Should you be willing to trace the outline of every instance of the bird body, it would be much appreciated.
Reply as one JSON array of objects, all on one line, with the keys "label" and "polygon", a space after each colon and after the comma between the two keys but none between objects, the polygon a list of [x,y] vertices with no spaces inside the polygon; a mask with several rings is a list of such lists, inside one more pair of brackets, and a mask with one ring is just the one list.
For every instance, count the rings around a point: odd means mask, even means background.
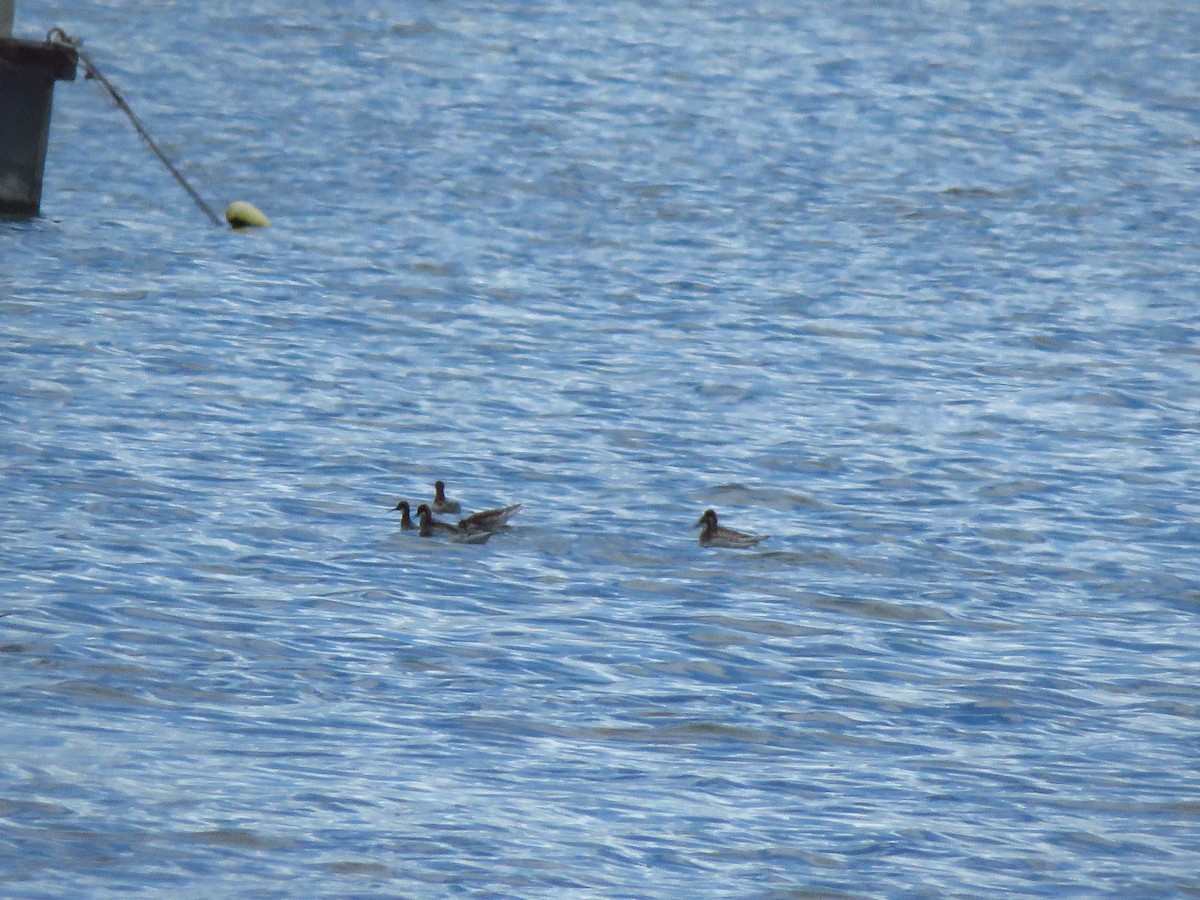
[{"label": "bird body", "polygon": [[518,503],[504,507],[486,510],[475,513],[459,521],[458,526],[459,530],[466,533],[485,532],[493,532],[505,526],[507,522],[515,513],[521,509],[522,504]]}]

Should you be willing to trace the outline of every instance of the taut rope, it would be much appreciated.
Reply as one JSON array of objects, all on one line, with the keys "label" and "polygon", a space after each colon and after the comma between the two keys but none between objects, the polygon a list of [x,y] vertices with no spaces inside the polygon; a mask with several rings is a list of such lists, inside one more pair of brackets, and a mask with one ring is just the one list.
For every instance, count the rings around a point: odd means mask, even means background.
[{"label": "taut rope", "polygon": [[222,227],[223,223],[214,211],[203,199],[165,154],[116,88],[101,72],[91,57],[83,48],[81,40],[70,37],[61,28],[55,27],[48,32],[46,39],[48,43],[56,43],[72,48],[84,64],[85,77],[96,80],[106,91],[117,105],[127,116],[139,135],[196,204],[215,226]]}]

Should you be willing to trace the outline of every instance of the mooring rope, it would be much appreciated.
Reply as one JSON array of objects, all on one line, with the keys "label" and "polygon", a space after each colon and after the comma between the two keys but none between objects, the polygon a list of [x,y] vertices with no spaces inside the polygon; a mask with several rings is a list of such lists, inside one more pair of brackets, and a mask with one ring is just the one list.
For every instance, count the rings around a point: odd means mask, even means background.
[{"label": "mooring rope", "polygon": [[57,43],[72,48],[84,65],[86,77],[98,81],[117,105],[127,116],[140,136],[196,204],[216,226],[223,227],[222,221],[213,210],[203,199],[165,154],[112,83],[103,75],[90,56],[82,47],[82,41],[70,37],[61,28],[55,27],[48,32],[46,37],[47,43]]}]

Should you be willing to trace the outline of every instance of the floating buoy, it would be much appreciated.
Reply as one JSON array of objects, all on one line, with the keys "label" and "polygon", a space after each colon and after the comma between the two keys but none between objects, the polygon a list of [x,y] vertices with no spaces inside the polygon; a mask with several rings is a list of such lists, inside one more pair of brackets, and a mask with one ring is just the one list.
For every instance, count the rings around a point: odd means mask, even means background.
[{"label": "floating buoy", "polygon": [[270,227],[270,222],[266,215],[253,205],[244,201],[235,201],[227,206],[225,213],[226,219],[232,228],[237,229],[252,227]]}]

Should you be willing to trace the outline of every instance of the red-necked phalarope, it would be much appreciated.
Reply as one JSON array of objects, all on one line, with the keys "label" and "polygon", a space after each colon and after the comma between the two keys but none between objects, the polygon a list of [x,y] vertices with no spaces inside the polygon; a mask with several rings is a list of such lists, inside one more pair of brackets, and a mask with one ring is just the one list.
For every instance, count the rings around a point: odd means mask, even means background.
[{"label": "red-necked phalarope", "polygon": [[437,531],[442,531],[453,534],[458,532],[457,526],[449,523],[433,520],[430,507],[426,504],[420,504],[417,509],[419,523],[418,532],[421,537],[430,537]]},{"label": "red-necked phalarope", "polygon": [[401,524],[401,530],[415,530],[417,526],[413,522],[410,515],[410,508],[409,503],[405,500],[400,500],[393,511],[401,511],[402,515]]},{"label": "red-necked phalarope", "polygon": [[706,547],[716,547],[740,549],[750,548],[769,538],[769,535],[759,535],[744,533],[718,525],[718,518],[716,512],[711,508],[705,511],[693,527],[703,527],[699,539],[699,545]]},{"label": "red-necked phalarope", "polygon": [[432,504],[432,511],[439,513],[456,513],[461,512],[461,504],[457,501],[447,499],[445,495],[445,483],[439,480],[435,484],[435,497]]}]

